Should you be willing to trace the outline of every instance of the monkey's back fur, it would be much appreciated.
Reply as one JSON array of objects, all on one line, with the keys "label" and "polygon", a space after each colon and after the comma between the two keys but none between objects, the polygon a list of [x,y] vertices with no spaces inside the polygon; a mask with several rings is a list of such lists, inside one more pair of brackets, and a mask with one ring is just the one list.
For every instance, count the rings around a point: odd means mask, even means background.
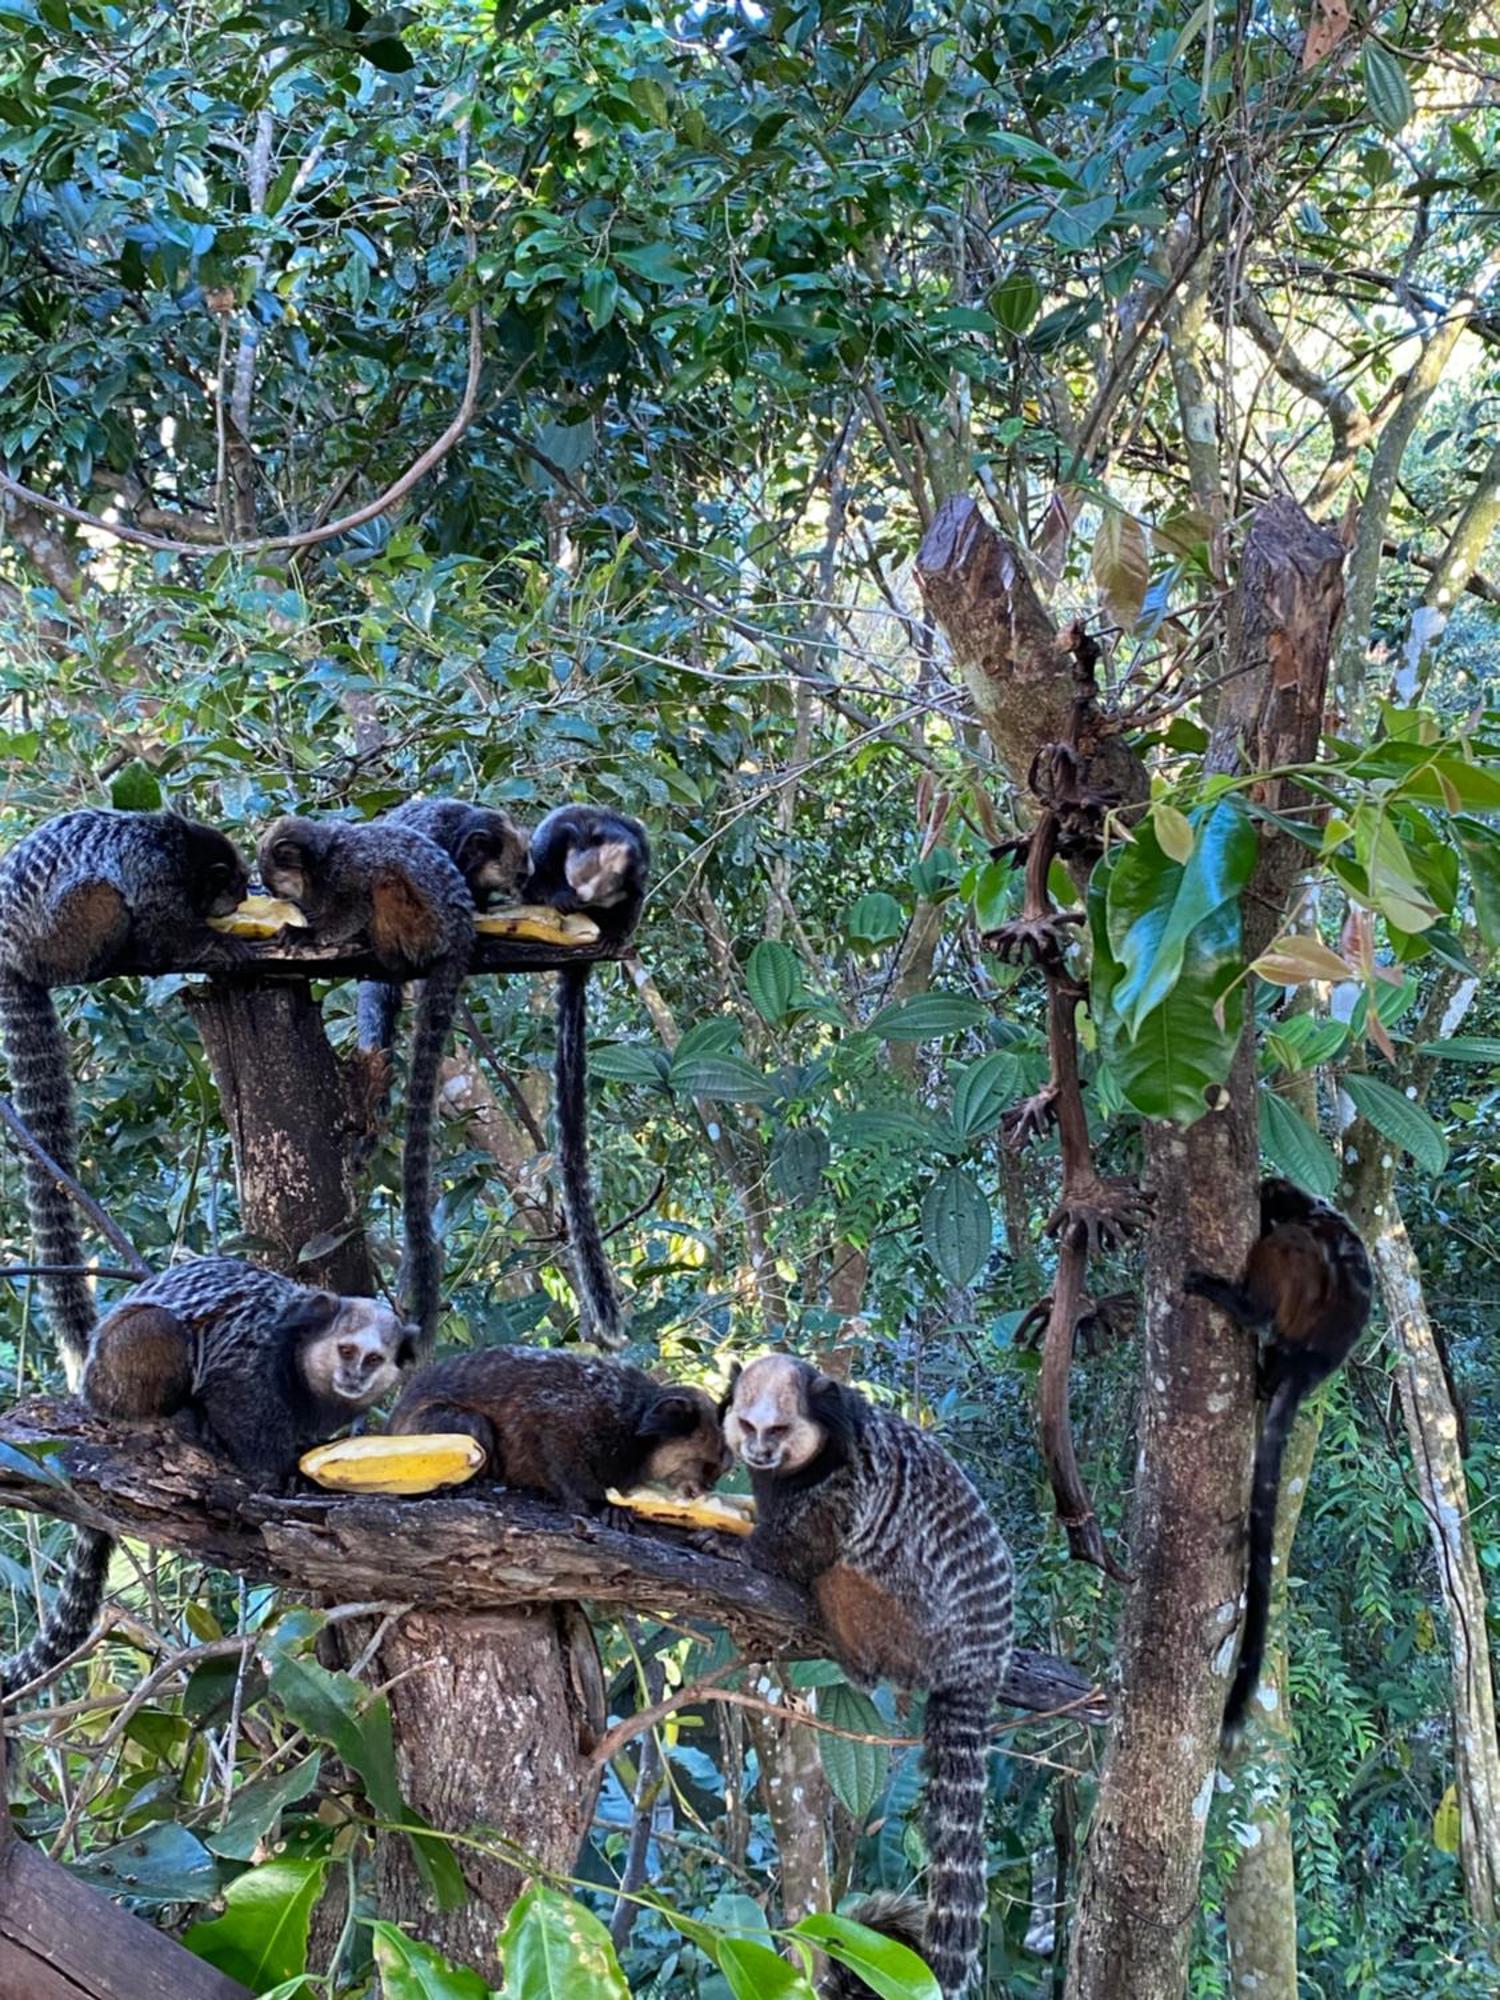
[{"label": "monkey's back fur", "polygon": [[[921,1901],[908,1895],[879,1891],[841,1913],[924,1957],[926,1949],[926,1913]],[[873,1988],[848,1967],[834,1962],[818,1988],[819,2000],[879,2000]]]},{"label": "monkey's back fur", "polygon": [[[927,1693],[924,1734],[927,1768],[926,1823],[930,1863],[924,1952],[946,1996],[963,1993],[975,1964],[985,1899],[983,1820],[991,1715],[1009,1663],[1013,1641],[1013,1563],[976,1489],[951,1457],[928,1434],[801,1362],[777,1355],[753,1364],[737,1383],[728,1433],[749,1463],[758,1519],[747,1550],[751,1561],[810,1590],[838,1661],[853,1680],[869,1686],[882,1679]],[[758,1471],[735,1430],[743,1390],[750,1410],[756,1369],[793,1430],[804,1421],[818,1450],[798,1462],[794,1446],[788,1471]]]},{"label": "monkey's back fur", "polygon": [[[242,898],[248,878],[243,862],[224,835],[172,812],[123,813],[87,807],[47,821],[23,837],[0,862],[0,1021],[17,1109],[28,1129],[64,1172],[75,1179],[77,1143],[67,1045],[49,988],[107,976],[125,962],[142,971],[232,964],[244,949],[234,940],[216,935],[204,921],[210,914],[227,914]],[[39,1263],[75,1267],[81,1263],[81,1234],[75,1205],[47,1172],[27,1156],[24,1172]],[[95,1312],[86,1278],[61,1270],[40,1279],[52,1329],[71,1382],[77,1385]]]},{"label": "monkey's back fur", "polygon": [[702,1390],[663,1383],[628,1363],[558,1351],[501,1346],[448,1357],[421,1367],[407,1381],[388,1428],[394,1433],[460,1431],[473,1435],[487,1452],[486,1476],[512,1486],[539,1492],[586,1513],[602,1509],[610,1488],[624,1489],[657,1478],[692,1493],[708,1490],[728,1467],[728,1456],[715,1406]]}]

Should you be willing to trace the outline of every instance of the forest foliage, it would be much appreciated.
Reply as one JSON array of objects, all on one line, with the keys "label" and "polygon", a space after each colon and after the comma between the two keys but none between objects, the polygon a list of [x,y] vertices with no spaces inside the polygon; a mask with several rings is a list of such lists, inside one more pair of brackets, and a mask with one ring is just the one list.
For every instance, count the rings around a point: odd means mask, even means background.
[{"label": "forest foliage", "polygon": [[[0,738],[5,836],[79,802],[192,807],[244,837],[284,809],[373,813],[419,790],[485,797],[525,817],[583,795],[641,815],[658,854],[636,976],[595,980],[595,1162],[640,1358],[707,1382],[766,1340],[850,1357],[859,1380],[934,1426],[982,1487],[1020,1561],[1022,1635],[1105,1675],[1120,1593],[1067,1555],[1037,1455],[1028,1310],[1048,1291],[1057,1146],[1007,1147],[1004,1116],[1048,1081],[1042,983],[981,944],[1021,906],[1011,842],[1025,821],[915,588],[914,550],[944,499],[971,493],[1019,545],[1054,614],[1102,641],[1101,684],[1152,776],[1145,816],[1113,831],[1075,928],[1092,967],[1083,1074],[1097,1158],[1133,1173],[1146,1119],[1188,1123],[1212,1104],[1252,1014],[1265,1160],[1320,1193],[1338,1188],[1340,1093],[1399,1158],[1401,1198],[1470,1427],[1464,1464],[1481,1564],[1500,1567],[1493,1363],[1500,1019],[1483,977],[1500,934],[1500,445],[1500,24],[1487,9],[1021,4],[499,5],[0,0]],[[195,1565],[145,1555],[116,1565],[121,1632],[13,1725],[18,1824],[97,1884],[119,1885],[257,1991],[298,1991],[315,1904],[332,1874],[355,1882],[334,1991],[482,1995],[360,1898],[369,1825],[405,1823],[438,1898],[463,1894],[453,1853],[401,1801],[385,1696],[311,1656],[317,1616]],[[1373,1996],[1490,1993],[1457,1862],[1442,1603],[1382,1340],[1333,1387],[1292,1579],[1293,1820],[1304,1991]],[[708,1708],[662,1731],[649,1897],[608,1939],[639,1769],[634,1747],[609,1772],[577,1881],[531,1888],[510,1917],[507,2000],[549,1992],[547,1964],[574,1952],[600,1993],[805,1996],[803,1977],[775,1955],[777,1849],[746,1733]],[[1265,815],[1247,778],[1207,770],[1237,552],[1252,508],[1286,490],[1349,534],[1348,602],[1302,846],[1310,892],[1297,924],[1247,964],[1243,900]],[[486,1126],[447,1120],[441,1206],[454,1342],[573,1337],[547,1116],[551,1023],[543,981],[474,981],[459,1061],[496,1107]],[[88,1185],[153,1265],[182,1250],[247,1249],[217,1097],[173,978],[70,994]],[[990,1991],[1050,1994],[1065,1950],[1066,1857],[1090,1806],[1100,1744],[1067,1718],[1020,1730],[992,1763]],[[1126,1246],[1095,1270],[1096,1322],[1073,1387],[1079,1456],[1119,1554],[1133,1467],[1139,1261]],[[920,1861],[915,1753],[820,1732],[835,1888],[906,1885]],[[67,1530],[8,1515],[0,1545],[8,1633],[24,1636],[53,1585]],[[616,1712],[723,1661],[601,1622]],[[1227,1807],[1212,1818],[1192,1994],[1229,1992],[1222,1900],[1240,1838]],[[896,1706],[813,1664],[792,1677],[818,1716],[859,1738],[908,1735]],[[0,1356],[18,1394],[54,1376],[30,1285],[4,1280]],[[368,1208],[378,1254],[395,1270],[399,1178],[394,1143],[372,1163]],[[18,1164],[2,1160],[5,1262],[28,1261]],[[353,988],[331,987],[324,1011],[336,1044],[353,1039]]]}]

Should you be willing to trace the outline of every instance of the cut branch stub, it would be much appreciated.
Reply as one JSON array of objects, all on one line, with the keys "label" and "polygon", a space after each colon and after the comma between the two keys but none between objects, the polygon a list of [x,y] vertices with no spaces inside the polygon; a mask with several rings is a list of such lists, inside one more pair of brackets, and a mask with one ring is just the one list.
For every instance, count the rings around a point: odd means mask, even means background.
[{"label": "cut branch stub", "polygon": [[[45,1463],[65,1476],[65,1484],[9,1455],[0,1464],[0,1501],[188,1553],[236,1574],[331,1595],[335,1601],[390,1600],[469,1614],[579,1602],[706,1621],[728,1629],[749,1659],[821,1655],[826,1651],[811,1602],[797,1587],[748,1566],[737,1541],[719,1555],[671,1532],[621,1531],[571,1516],[555,1506],[486,1486],[455,1495],[409,1500],[303,1495],[279,1498],[251,1492],[230,1468],[159,1424],[128,1431],[104,1425],[72,1401],[40,1398],[0,1415],[0,1442],[25,1453],[47,1443],[61,1446]],[[1087,1678],[1059,1659],[1021,1649],[1016,1655],[1001,1698],[1013,1706],[1046,1714],[1082,1701],[1085,1719],[1101,1720],[1105,1710]]]}]

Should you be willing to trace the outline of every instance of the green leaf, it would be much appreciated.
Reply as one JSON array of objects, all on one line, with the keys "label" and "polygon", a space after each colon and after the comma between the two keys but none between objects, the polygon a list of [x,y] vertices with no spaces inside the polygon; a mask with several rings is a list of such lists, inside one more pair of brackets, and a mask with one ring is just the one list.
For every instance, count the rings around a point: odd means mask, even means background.
[{"label": "green leaf", "polygon": [[1120,851],[1107,872],[1106,901],[1110,947],[1122,973],[1112,1001],[1129,1035],[1136,1035],[1144,1018],[1169,996],[1181,971],[1190,938],[1198,925],[1227,904],[1235,907],[1255,865],[1259,844],[1252,824],[1234,800],[1226,799],[1195,809],[1188,822],[1195,841],[1186,866],[1170,859],[1162,850],[1154,818],[1139,825],[1132,843]]},{"label": "green leaf", "polygon": [[747,1939],[725,1938],[719,1941],[716,1960],[735,2000],[817,2000],[814,1991],[804,1976],[769,1946]]},{"label": "green leaf", "polygon": [[1018,1057],[1007,1051],[997,1051],[983,1057],[962,1071],[954,1087],[952,1115],[955,1128],[962,1138],[971,1140],[995,1129],[1021,1086],[1021,1067]]},{"label": "green leaf", "polygon": [[619,284],[615,273],[606,266],[590,266],[583,274],[581,286],[581,300],[585,314],[592,329],[597,333],[609,324],[614,316],[619,296]]},{"label": "green leaf", "polygon": [[1025,271],[1013,271],[997,283],[989,293],[987,301],[990,311],[1003,331],[1014,336],[1023,335],[1036,317],[1042,302],[1041,289],[1035,280]]},{"label": "green leaf", "polygon": [[1372,38],[1365,41],[1361,55],[1366,97],[1372,114],[1382,129],[1393,136],[1401,132],[1415,114],[1415,105],[1410,85],[1402,67],[1382,45]]},{"label": "green leaf", "polygon": [[1243,955],[1239,903],[1226,902],[1189,932],[1176,982],[1166,999],[1142,1018],[1132,1036],[1114,1004],[1123,973],[1109,946],[1104,871],[1096,867],[1089,895],[1089,915],[1095,950],[1089,1002],[1099,1034],[1100,1052],[1127,1102],[1144,1116],[1189,1126],[1209,1108],[1209,1093],[1227,1079],[1238,1043],[1244,1015],[1244,983],[1238,979]]},{"label": "green leaf", "polygon": [[1452,828],[1468,869],[1476,922],[1483,942],[1492,949],[1500,944],[1500,833],[1483,822],[1468,816],[1456,816],[1452,822]]},{"label": "green leaf", "polygon": [[120,811],[155,811],[161,808],[163,801],[161,786],[154,772],[140,760],[132,760],[121,768],[112,779],[110,785],[111,804]]},{"label": "green leaf", "polygon": [[793,1935],[806,1937],[834,1960],[852,1970],[882,2000],[942,2000],[936,1978],[916,1953],[905,1945],[846,1917],[820,1913],[803,1918],[794,1928]]},{"label": "green leaf", "polygon": [[802,1203],[810,1200],[819,1192],[823,1176],[830,1162],[831,1150],[827,1136],[816,1127],[798,1127],[781,1130],[773,1144],[770,1163],[771,1175],[778,1189],[788,1201]]},{"label": "green leaf", "polygon": [[1416,866],[1390,816],[1376,806],[1360,806],[1354,814],[1357,859],[1367,873],[1369,899],[1389,922],[1405,932],[1420,933],[1436,921],[1441,913],[1418,878]]},{"label": "green leaf", "polygon": [[207,1847],[223,1858],[249,1862],[259,1842],[273,1827],[286,1807],[305,1798],[317,1783],[321,1766],[321,1752],[294,1762],[287,1770],[242,1786],[235,1790],[229,1814],[220,1828],[204,1835]]},{"label": "green leaf", "polygon": [[1022,873],[1007,859],[992,859],[984,864],[975,874],[972,892],[975,924],[982,932],[997,929],[1011,914],[1023,879]]},{"label": "green leaf", "polygon": [[922,1227],[924,1244],[942,1276],[954,1287],[966,1287],[982,1269],[992,1247],[993,1223],[989,1202],[965,1167],[952,1167],[939,1174],[927,1191],[922,1204]]},{"label": "green leaf", "polygon": [[883,1039],[904,1042],[920,1042],[937,1039],[980,1026],[989,1018],[989,1009],[971,996],[934,992],[919,994],[881,1009],[868,1023],[869,1031]]},{"label": "green leaf", "polygon": [[545,1884],[535,1881],[512,1908],[501,1938],[500,1951],[505,1970],[504,2000],[597,2000],[630,2000],[629,1990],[605,1925],[581,1904]]},{"label": "green leaf", "polygon": [[656,1048],[640,1044],[613,1044],[590,1050],[589,1067],[592,1072],[614,1081],[659,1087],[668,1080],[670,1064],[665,1054]]},{"label": "green leaf", "polygon": [[1262,1087],[1258,1095],[1260,1150],[1284,1176],[1325,1199],[1331,1198],[1340,1182],[1338,1161],[1295,1107],[1271,1090]]},{"label": "green leaf", "polygon": [[683,1058],[680,1052],[671,1064],[670,1081],[674,1091],[715,1101],[767,1104],[774,1101],[777,1093],[770,1081],[743,1057],[704,1053]]},{"label": "green leaf", "polygon": [[745,970],[746,981],[752,1002],[764,1020],[773,1026],[784,1020],[791,1007],[799,985],[799,968],[797,958],[790,948],[778,941],[762,940],[752,949]]},{"label": "green leaf", "polygon": [[1442,1172],[1448,1157],[1448,1145],[1441,1128],[1425,1109],[1379,1079],[1358,1073],[1343,1075],[1342,1086],[1357,1109],[1379,1133],[1410,1154],[1423,1170],[1434,1175]]},{"label": "green leaf", "polygon": [[900,1150],[925,1149],[939,1143],[939,1129],[933,1122],[908,1112],[892,1110],[849,1113],[836,1119],[834,1130],[841,1143],[856,1146],[894,1146]]},{"label": "green leaf", "polygon": [[0,1466],[12,1475],[30,1483],[41,1483],[63,1489],[71,1482],[48,1461],[60,1446],[45,1440],[42,1444],[15,1446],[7,1442],[0,1442]]},{"label": "green leaf", "polygon": [[144,1902],[204,1902],[217,1893],[222,1873],[219,1865],[197,1837],[175,1821],[159,1821],[133,1837],[93,1853],[69,1870],[83,1881],[109,1895]]},{"label": "green leaf", "polygon": [[[815,1732],[819,1753],[832,1790],[856,1821],[864,1822],[883,1794],[889,1767],[889,1747],[882,1743],[865,1743],[819,1731]],[[835,1727],[867,1735],[884,1736],[890,1733],[887,1722],[867,1695],[844,1682],[818,1688],[816,1699],[818,1717]]]},{"label": "green leaf", "polygon": [[860,897],[849,910],[845,919],[845,933],[853,940],[873,947],[888,943],[900,936],[905,924],[905,915],[899,902],[886,891],[871,891]]},{"label": "green leaf", "polygon": [[327,1859],[299,1860],[281,1857],[244,1871],[224,1891],[225,1913],[219,1918],[190,1926],[183,1940],[189,1950],[257,1993],[306,1970],[309,1923],[322,1891],[328,1867]]},{"label": "green leaf", "polygon": [[1500,1037],[1462,1036],[1436,1040],[1420,1046],[1418,1054],[1452,1062],[1488,1065],[1500,1064]]},{"label": "green leaf", "polygon": [[408,1937],[391,1922],[367,1919],[372,1936],[374,1959],[380,1975],[383,2000],[496,2000],[484,1979],[470,1969],[453,1966],[429,1945]]},{"label": "green leaf", "polygon": [[361,54],[375,67],[389,74],[402,74],[414,68],[414,59],[410,52],[397,37],[388,35],[375,38],[361,44]]}]

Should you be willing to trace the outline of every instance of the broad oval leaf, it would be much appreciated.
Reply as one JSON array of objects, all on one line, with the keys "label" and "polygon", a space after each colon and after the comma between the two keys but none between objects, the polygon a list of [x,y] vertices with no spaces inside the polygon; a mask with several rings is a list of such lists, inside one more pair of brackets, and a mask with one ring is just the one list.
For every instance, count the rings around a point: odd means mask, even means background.
[{"label": "broad oval leaf", "polygon": [[612,1081],[659,1087],[667,1081],[670,1067],[669,1060],[662,1051],[648,1045],[627,1043],[602,1046],[589,1052],[589,1066],[591,1071]]},{"label": "broad oval leaf", "polygon": [[1251,965],[1251,971],[1268,983],[1284,987],[1292,987],[1311,982],[1339,983],[1356,977],[1355,970],[1342,958],[1314,937],[1297,934],[1287,934],[1275,940]]},{"label": "broad oval leaf", "polygon": [[881,1009],[868,1023],[869,1031],[887,1040],[917,1042],[936,1039],[977,1027],[988,1019],[988,1010],[983,1003],[967,995],[933,992],[916,995]]},{"label": "broad oval leaf", "polygon": [[872,946],[889,943],[900,935],[905,925],[904,913],[898,901],[886,891],[871,891],[860,897],[846,914],[845,927],[847,935],[857,942]]},{"label": "broad oval leaf", "polygon": [[1150,578],[1149,542],[1144,528],[1133,516],[1111,506],[1104,511],[1091,553],[1091,572],[1110,615],[1125,629],[1132,628],[1140,616]]},{"label": "broad oval leaf", "polygon": [[429,1945],[406,1936],[394,1923],[369,1919],[375,1962],[380,1974],[383,2000],[493,2000],[487,1982],[471,1969],[453,1966]]},{"label": "broad oval leaf", "polygon": [[1379,1133],[1406,1151],[1428,1173],[1437,1174],[1443,1171],[1448,1155],[1448,1144],[1440,1126],[1423,1107],[1402,1095],[1400,1091],[1374,1077],[1363,1074],[1345,1074],[1340,1081],[1355,1107]]},{"label": "broad oval leaf", "polygon": [[1295,1107],[1274,1092],[1263,1088],[1259,1094],[1259,1139],[1261,1151],[1284,1176],[1326,1200],[1334,1196],[1339,1180],[1338,1161]]},{"label": "broad oval leaf", "polygon": [[762,940],[753,948],[745,967],[746,983],[753,1003],[763,1019],[773,1026],[780,1023],[788,1013],[797,990],[799,968],[795,954],[786,945],[774,940]]},{"label": "broad oval leaf", "polygon": [[1415,104],[1410,84],[1401,65],[1380,43],[1371,38],[1365,41],[1362,53],[1362,65],[1366,98],[1373,116],[1382,129],[1393,136],[1401,132],[1415,114]]},{"label": "broad oval leaf", "polygon": [[770,1081],[742,1057],[707,1053],[675,1058],[671,1066],[670,1079],[674,1091],[715,1101],[767,1104],[774,1101],[777,1092]]},{"label": "broad oval leaf", "polygon": [[[857,1822],[863,1822],[873,1810],[883,1793],[889,1768],[889,1749],[887,1744],[862,1742],[820,1730],[816,1734],[819,1754],[834,1793]],[[864,1736],[883,1736],[889,1733],[887,1722],[868,1696],[843,1681],[816,1690],[817,1716],[834,1727]]]},{"label": "broad oval leaf", "polygon": [[806,1936],[835,1961],[852,1969],[881,2000],[942,2000],[936,1977],[915,1952],[905,1945],[847,1917],[820,1913],[802,1919],[794,1928],[794,1935]]},{"label": "broad oval leaf", "polygon": [[927,1191],[922,1204],[923,1242],[942,1276],[954,1287],[965,1287],[979,1274],[991,1250],[994,1223],[989,1202],[965,1167],[952,1167],[939,1174]]},{"label": "broad oval leaf", "polygon": [[1238,898],[1250,878],[1259,848],[1252,822],[1234,800],[1226,799],[1196,810],[1188,824],[1195,840],[1185,867],[1163,852],[1154,815],[1137,830],[1135,841],[1118,852],[1104,876],[1109,948],[1121,971],[1112,1001],[1128,1033],[1134,1035],[1147,1015],[1166,1000],[1178,978],[1194,929],[1222,908],[1230,907],[1238,931]]},{"label": "broad oval leaf", "polygon": [[90,1854],[70,1868],[70,1873],[109,1895],[150,1903],[204,1902],[217,1893],[221,1879],[221,1867],[198,1838],[184,1826],[169,1820],[158,1822],[116,1844]]},{"label": "broad oval leaf", "polygon": [[836,1120],[835,1132],[841,1143],[856,1146],[892,1146],[904,1149],[926,1149],[941,1142],[940,1129],[934,1122],[909,1112],[895,1110],[877,1111],[847,1113]]},{"label": "broad oval leaf", "polygon": [[306,1970],[310,1918],[322,1891],[328,1865],[327,1859],[303,1860],[280,1857],[244,1871],[224,1890],[225,1913],[216,1919],[191,1926],[183,1939],[189,1950],[257,1993]]},{"label": "broad oval leaf", "polygon": [[780,1132],[773,1146],[770,1165],[772,1177],[779,1191],[791,1202],[806,1202],[817,1193],[830,1160],[831,1149],[827,1137],[817,1127],[800,1127]]},{"label": "broad oval leaf", "polygon": [[1018,1057],[1007,1051],[994,1051],[966,1068],[954,1086],[952,1118],[957,1132],[962,1139],[974,1139],[994,1129],[1018,1092],[1021,1082],[1021,1067]]},{"label": "broad oval leaf", "polygon": [[1500,1037],[1462,1036],[1432,1041],[1421,1046],[1418,1052],[1423,1055],[1454,1062],[1489,1065],[1500,1064]]},{"label": "broad oval leaf", "polygon": [[543,1883],[534,1882],[510,1911],[500,1942],[500,1955],[505,1968],[505,2000],[607,2000],[630,2000],[629,1990],[606,1927],[582,1904]]},{"label": "broad oval leaf", "polygon": [[1042,291],[1033,277],[1025,271],[1013,271],[999,281],[988,294],[987,305],[1003,332],[1016,336],[1023,334],[1035,319],[1042,302]]},{"label": "broad oval leaf", "polygon": [[1152,810],[1151,821],[1159,845],[1169,859],[1184,867],[1192,858],[1195,842],[1194,828],[1186,815],[1176,808],[1160,802]]}]

